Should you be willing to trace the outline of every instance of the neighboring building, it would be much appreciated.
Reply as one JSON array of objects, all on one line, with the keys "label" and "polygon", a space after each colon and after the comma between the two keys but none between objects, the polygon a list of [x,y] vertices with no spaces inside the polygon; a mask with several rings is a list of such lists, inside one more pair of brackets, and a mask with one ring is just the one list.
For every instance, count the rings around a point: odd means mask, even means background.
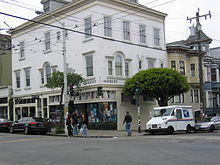
[{"label": "neighboring building", "polygon": [[[137,130],[137,105],[132,105],[130,99],[124,96],[122,92],[122,88],[127,78],[132,76],[141,70],[156,67],[167,66],[167,58],[165,42],[164,23],[166,14],[160,12],[146,7],[137,3],[123,0],[78,0],[69,3],[58,9],[34,18],[34,21],[41,22],[61,27],[61,22],[68,30],[65,31],[66,49],[68,67],[72,69],[86,79],[86,83],[80,89],[79,93],[75,99],[75,104],[78,108],[80,112],[86,112],[90,128],[98,127],[101,129],[124,129],[123,122],[124,116],[128,110],[133,118],[132,128]],[[52,118],[59,112],[59,101],[60,89],[56,89],[52,90],[45,87],[48,79],[53,71],[63,71],[62,40],[62,29],[52,27],[31,22],[27,22],[13,30],[12,41],[15,46],[13,50],[12,69],[13,84],[15,104],[14,113],[14,121],[23,116],[36,116]],[[157,105],[156,101],[145,97],[141,103],[141,113],[142,129],[144,129],[146,121],[150,119],[150,109]],[[102,90],[101,98],[97,96],[97,88]]]},{"label": "neighboring building", "polygon": [[[195,43],[191,45],[187,44],[192,41],[196,41],[197,36],[195,32],[194,34],[191,28],[191,33],[187,40],[183,40],[170,43],[167,44],[168,59],[169,67],[180,72],[182,75],[186,76],[187,80],[190,85],[190,90],[186,93],[179,95],[181,96],[176,96],[168,103],[171,105],[190,105],[193,107],[195,118],[198,119],[201,117],[200,112],[200,91],[199,70],[198,48],[198,44]],[[209,44],[213,41],[209,38],[201,31],[202,48],[202,52],[205,56],[209,50]],[[204,67],[203,67],[204,73],[203,71],[204,76],[206,71]],[[206,96],[207,91],[205,91],[204,94]],[[204,77],[204,84],[205,82],[205,75]]]},{"label": "neighboring building", "polygon": [[9,101],[11,92],[12,78],[12,73],[11,54],[11,36],[2,34],[0,34],[0,118],[8,118],[13,117],[10,115],[12,115],[9,110]]},{"label": "neighboring building", "polygon": [[218,48],[211,48],[208,55],[204,57],[204,64],[206,72],[204,73],[206,73],[205,77],[206,77],[205,87],[206,93],[206,102],[205,113],[208,117],[215,116],[220,116],[220,47],[216,47]]}]

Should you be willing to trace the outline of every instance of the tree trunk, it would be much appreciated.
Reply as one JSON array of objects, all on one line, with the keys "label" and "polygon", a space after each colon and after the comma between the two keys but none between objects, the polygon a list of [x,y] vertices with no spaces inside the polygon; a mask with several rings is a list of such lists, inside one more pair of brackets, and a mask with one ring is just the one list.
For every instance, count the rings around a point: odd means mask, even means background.
[{"label": "tree trunk", "polygon": [[163,106],[168,106],[168,101],[165,99],[158,99],[158,103],[160,107]]}]

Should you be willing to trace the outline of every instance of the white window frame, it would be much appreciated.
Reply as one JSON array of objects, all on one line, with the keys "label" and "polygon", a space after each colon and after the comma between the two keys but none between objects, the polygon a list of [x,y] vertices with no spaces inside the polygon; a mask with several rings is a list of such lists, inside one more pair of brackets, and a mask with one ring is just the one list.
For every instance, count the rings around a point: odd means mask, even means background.
[{"label": "white window frame", "polygon": [[40,74],[40,83],[42,86],[45,82],[44,74],[44,70],[42,69],[39,70]]},{"label": "white window frame", "polygon": [[160,29],[158,28],[154,28],[153,30],[154,34],[153,32],[154,36],[154,46],[160,46]]},{"label": "white window frame", "polygon": [[45,74],[46,80],[45,78],[46,82],[44,83],[48,83],[49,79],[51,76],[52,75],[51,68],[50,64],[46,64],[45,67]]},{"label": "white window frame", "polygon": [[130,72],[129,74],[130,71],[129,68],[129,62],[127,60],[125,63],[125,76],[128,77],[129,77]]},{"label": "white window frame", "polygon": [[50,36],[50,32],[45,32],[45,51],[47,51],[51,50],[51,45]]},{"label": "white window frame", "polygon": [[24,68],[25,76],[25,85],[26,87],[30,87],[31,85],[31,75],[30,68],[26,68],[25,70]]},{"label": "white window frame", "polygon": [[93,60],[93,54],[87,54],[89,55],[85,55],[86,67],[86,73],[87,77],[95,76],[94,75]]},{"label": "white window frame", "polygon": [[26,42],[22,41],[18,44],[20,45],[20,59],[26,58],[25,57],[25,43]]},{"label": "white window frame", "polygon": [[196,67],[194,63],[190,64],[190,75],[191,77],[195,77],[196,76],[195,71],[196,73],[196,68],[195,70]]},{"label": "white window frame", "polygon": [[146,25],[141,25],[140,23],[139,27],[139,31],[140,43],[144,43],[145,45],[146,41]]},{"label": "white window frame", "polygon": [[130,22],[128,21],[123,21],[123,39],[129,41],[130,41],[131,37],[130,26]]},{"label": "white window frame", "polygon": [[110,16],[104,16],[104,36],[111,37],[112,37],[112,17]]},{"label": "white window frame", "polygon": [[185,75],[185,61],[179,61],[179,70],[180,74]]},{"label": "white window frame", "polygon": [[176,61],[175,60],[171,60],[170,65],[171,69],[176,70]]},{"label": "white window frame", "polygon": [[108,60],[108,74],[109,76],[113,76],[113,61],[112,60]]},{"label": "white window frame", "polygon": [[84,19],[84,23],[85,29],[84,28],[85,32],[85,37],[86,39],[92,37],[92,19],[93,18],[89,17]]},{"label": "white window frame", "polygon": [[[210,68],[211,77],[211,81],[216,82],[217,80],[217,69],[215,68]],[[214,71],[214,72],[213,73],[213,71]]]},{"label": "white window frame", "polygon": [[155,68],[155,64],[156,60],[155,58],[147,58],[148,65],[148,69]]},{"label": "white window frame", "polygon": [[15,71],[15,75],[16,87],[17,89],[21,88],[21,72],[22,71],[19,70]]},{"label": "white window frame", "polygon": [[123,76],[123,59],[121,55],[119,53],[115,58],[115,76]]}]

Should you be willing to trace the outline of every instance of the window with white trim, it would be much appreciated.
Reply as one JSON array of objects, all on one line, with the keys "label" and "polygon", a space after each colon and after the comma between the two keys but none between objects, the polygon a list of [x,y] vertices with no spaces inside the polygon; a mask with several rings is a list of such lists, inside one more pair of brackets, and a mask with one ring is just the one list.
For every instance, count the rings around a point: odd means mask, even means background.
[{"label": "window with white trim", "polygon": [[51,49],[50,35],[50,32],[46,32],[45,35],[45,50],[47,51]]},{"label": "window with white trim", "polygon": [[125,62],[125,76],[127,76],[128,78],[129,74],[129,62]]},{"label": "window with white trim", "polygon": [[25,49],[24,45],[24,41],[20,42],[19,46],[20,44],[20,58],[24,58],[25,56],[24,47]]},{"label": "window with white trim", "polygon": [[16,84],[16,88],[20,88],[21,86],[20,77],[20,73],[22,72],[18,71],[15,71]]},{"label": "window with white trim", "polygon": [[217,77],[216,68],[211,68],[211,81],[217,81]]},{"label": "window with white trim", "polygon": [[29,87],[30,85],[30,69],[26,69],[24,70],[25,72],[25,83],[26,87]]},{"label": "window with white trim", "polygon": [[148,63],[148,69],[154,68],[155,66],[155,59],[151,58],[149,58],[147,59]]},{"label": "window with white trim", "polygon": [[112,37],[112,18],[109,16],[104,16],[104,35],[108,37]]},{"label": "window with white trim", "polygon": [[85,28],[85,38],[90,38],[92,35],[92,26],[91,17],[89,17],[84,20]]},{"label": "window with white trim", "polygon": [[140,43],[146,43],[146,26],[144,25],[139,25],[139,29],[140,39]]},{"label": "window with white trim", "polygon": [[39,83],[44,84],[45,80],[44,82],[44,70],[40,70],[40,76],[41,82]]},{"label": "window with white trim", "polygon": [[118,76],[122,76],[122,57],[119,55],[117,55],[115,59],[115,75]]},{"label": "window with white trim", "polygon": [[51,67],[48,63],[45,67],[46,83],[47,82],[48,82],[51,76]]},{"label": "window with white trim", "polygon": [[171,69],[176,70],[176,61],[171,61]]},{"label": "window with white trim", "polygon": [[126,40],[130,40],[130,22],[128,21],[123,21],[123,39]]},{"label": "window with white trim", "polygon": [[87,55],[85,56],[86,60],[86,68],[87,76],[93,76],[93,55]]},{"label": "window with white trim", "polygon": [[185,75],[185,62],[183,61],[179,61],[179,68],[180,74]]},{"label": "window with white trim", "polygon": [[192,89],[191,88],[191,93],[190,91],[191,97],[191,103],[195,102],[194,101],[194,96],[193,98],[194,93]]},{"label": "window with white trim", "polygon": [[142,60],[139,60],[138,63],[138,69],[141,70],[142,68]]},{"label": "window with white trim", "polygon": [[154,46],[160,46],[160,29],[158,28],[154,28]]},{"label": "window with white trim", "polygon": [[194,90],[194,101],[195,103],[199,103],[199,90]]},{"label": "window with white trim", "polygon": [[113,67],[112,60],[108,60],[108,75],[112,76],[113,74]]},{"label": "window with white trim", "polygon": [[195,68],[195,64],[190,64],[190,75],[191,77],[195,77],[195,70],[196,72]]}]

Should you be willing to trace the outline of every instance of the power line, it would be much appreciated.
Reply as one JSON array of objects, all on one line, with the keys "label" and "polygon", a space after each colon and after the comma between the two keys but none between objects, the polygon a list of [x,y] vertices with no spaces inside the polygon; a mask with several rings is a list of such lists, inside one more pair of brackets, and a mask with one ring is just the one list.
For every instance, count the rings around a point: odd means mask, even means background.
[{"label": "power line", "polygon": [[158,5],[156,5],[150,8],[153,8],[167,4],[173,2],[177,0],[172,0]]},{"label": "power line", "polygon": [[[86,35],[87,33],[74,30],[65,28],[63,27],[58,26],[45,23],[38,21],[32,20],[25,18],[9,14],[1,12],[0,13],[0,14],[11,17],[24,20],[35,23],[40,24],[47,26],[48,26],[52,27],[66,30],[80,34]],[[125,41],[114,39],[110,39],[102,36],[91,34],[91,36],[98,38],[109,40],[117,42],[122,43],[129,45],[131,45],[141,47],[145,47],[151,49],[165,51],[167,51],[161,48],[157,48],[151,47],[145,45],[141,45],[133,43],[129,43]]]}]

